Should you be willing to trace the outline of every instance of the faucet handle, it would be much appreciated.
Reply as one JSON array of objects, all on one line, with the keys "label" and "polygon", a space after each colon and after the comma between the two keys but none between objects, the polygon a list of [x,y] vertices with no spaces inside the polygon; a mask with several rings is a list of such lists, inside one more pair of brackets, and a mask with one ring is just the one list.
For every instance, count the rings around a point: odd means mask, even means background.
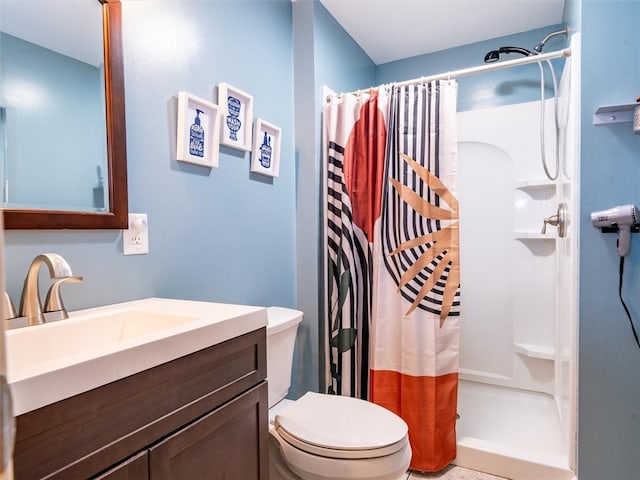
[{"label": "faucet handle", "polygon": [[10,297],[6,291],[4,291],[2,301],[2,313],[3,319],[7,320],[15,318],[18,316],[14,305]]},{"label": "faucet handle", "polygon": [[548,224],[552,225],[553,226],[558,226],[559,221],[558,216],[559,215],[555,214],[543,219],[543,225],[541,233],[546,235],[546,228]]},{"label": "faucet handle", "polygon": [[56,314],[54,315],[46,315],[48,321],[60,320],[68,318],[68,314],[64,305],[61,295],[61,285],[64,283],[81,283],[84,279],[80,276],[70,276],[56,280],[49,289],[46,297],[44,311],[45,314]]},{"label": "faucet handle", "polygon": [[550,225],[558,227],[558,237],[563,239],[566,235],[566,231],[568,222],[568,218],[567,205],[564,203],[559,203],[556,214],[554,214],[548,217],[543,219],[543,225],[541,233],[545,235],[547,225]]}]

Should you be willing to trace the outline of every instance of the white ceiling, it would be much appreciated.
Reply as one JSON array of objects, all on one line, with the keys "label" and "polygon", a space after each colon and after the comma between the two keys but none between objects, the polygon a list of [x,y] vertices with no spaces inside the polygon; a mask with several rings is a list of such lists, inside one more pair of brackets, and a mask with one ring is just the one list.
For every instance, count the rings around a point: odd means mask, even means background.
[{"label": "white ceiling", "polygon": [[375,64],[379,64],[538,28],[561,23],[565,0],[319,0],[323,5],[369,56]]}]

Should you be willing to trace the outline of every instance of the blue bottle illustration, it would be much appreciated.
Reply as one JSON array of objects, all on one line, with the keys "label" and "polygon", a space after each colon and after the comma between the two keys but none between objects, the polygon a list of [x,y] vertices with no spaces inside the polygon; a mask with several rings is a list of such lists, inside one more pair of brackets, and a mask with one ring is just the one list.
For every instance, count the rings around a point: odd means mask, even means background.
[{"label": "blue bottle illustration", "polygon": [[238,139],[237,134],[243,124],[239,117],[240,115],[242,105],[239,99],[230,95],[227,98],[227,102],[228,114],[226,118],[226,123],[229,130],[229,136],[230,140],[237,141]]},{"label": "blue bottle illustration", "polygon": [[262,145],[260,147],[260,157],[259,161],[261,165],[265,168],[270,168],[271,163],[272,149],[270,142],[271,142],[271,137],[265,131]]},{"label": "blue bottle illustration", "polygon": [[196,116],[193,123],[190,128],[189,150],[190,154],[196,156],[200,157],[204,157],[204,129],[201,125],[201,120],[199,116],[203,111],[199,109],[196,109]]}]

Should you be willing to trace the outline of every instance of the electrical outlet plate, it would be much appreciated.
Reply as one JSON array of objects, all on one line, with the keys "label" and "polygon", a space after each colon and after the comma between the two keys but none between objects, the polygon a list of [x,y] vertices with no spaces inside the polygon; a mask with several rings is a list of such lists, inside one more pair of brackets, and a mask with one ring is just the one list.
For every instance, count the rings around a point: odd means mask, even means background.
[{"label": "electrical outlet plate", "polygon": [[128,224],[129,228],[126,230],[122,230],[123,248],[123,254],[128,255],[149,254],[148,231],[148,227],[147,214],[134,214],[130,213],[128,216]]}]

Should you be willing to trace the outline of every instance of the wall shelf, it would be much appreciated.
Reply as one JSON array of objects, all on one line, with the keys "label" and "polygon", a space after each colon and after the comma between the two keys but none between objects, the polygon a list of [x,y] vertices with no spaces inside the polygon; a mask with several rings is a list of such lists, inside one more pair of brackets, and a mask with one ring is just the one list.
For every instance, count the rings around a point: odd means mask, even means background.
[{"label": "wall shelf", "polygon": [[634,108],[638,105],[636,102],[632,104],[601,106],[599,106],[596,110],[593,117],[593,124],[598,125],[614,123],[631,122],[633,121],[633,114]]},{"label": "wall shelf", "polygon": [[549,189],[555,187],[555,183],[554,183],[546,179],[539,178],[541,179],[524,179],[515,181],[515,188],[521,190]]},{"label": "wall shelf", "polygon": [[542,345],[522,343],[516,342],[514,345],[514,351],[519,354],[530,358],[534,358],[546,360],[555,360],[555,349],[551,347]]},{"label": "wall shelf", "polygon": [[515,233],[515,239],[518,240],[556,240],[557,236],[556,232],[551,233],[543,234],[539,232],[524,232],[520,231]]}]

